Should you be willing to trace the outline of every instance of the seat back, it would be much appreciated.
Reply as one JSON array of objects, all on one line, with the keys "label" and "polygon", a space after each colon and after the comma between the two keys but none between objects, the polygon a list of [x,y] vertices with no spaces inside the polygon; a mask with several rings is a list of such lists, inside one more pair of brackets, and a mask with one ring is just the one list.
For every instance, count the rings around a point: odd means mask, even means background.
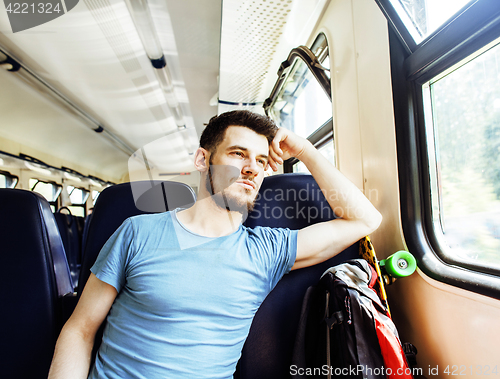
[{"label": "seat back", "polygon": [[181,207],[187,208],[195,202],[195,194],[191,187],[183,183],[168,181],[143,181],[139,182],[124,183],[109,187],[102,191],[97,200],[88,227],[86,238],[84,242],[85,250],[83,254],[81,271],[79,280],[78,295],[80,296],[90,275],[90,270],[104,244],[114,232],[127,218],[141,214],[158,213]]},{"label": "seat back", "polygon": [[55,220],[48,203],[43,197],[31,191],[7,189],[0,189],[0,229],[2,273],[0,277],[0,301],[2,308],[0,315],[1,332],[0,353],[2,359],[1,378],[47,378],[56,340],[63,324],[62,305],[62,296],[74,291],[63,246]]},{"label": "seat back", "polygon": [[81,230],[76,216],[73,216],[71,213],[67,214],[60,211],[67,207],[62,207],[54,215],[59,230],[66,254],[73,282],[76,288],[78,285],[78,281],[81,263]]},{"label": "seat back", "polygon": [[[286,275],[282,279],[264,301],[255,316],[235,374],[235,378],[248,379],[272,379],[289,378],[293,347],[301,311],[302,301],[308,287],[317,283],[322,273],[330,267],[349,259],[358,257],[358,244],[357,243],[338,255],[320,264],[293,271]],[[247,227],[264,226],[300,229],[312,224],[333,219],[334,214],[312,176],[304,174],[285,174],[268,177],[263,181],[254,209],[245,222]]]}]

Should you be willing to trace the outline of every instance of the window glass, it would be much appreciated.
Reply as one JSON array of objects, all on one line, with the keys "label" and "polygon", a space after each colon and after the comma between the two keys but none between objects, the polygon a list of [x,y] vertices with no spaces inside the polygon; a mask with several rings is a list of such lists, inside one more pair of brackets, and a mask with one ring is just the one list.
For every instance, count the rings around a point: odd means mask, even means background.
[{"label": "window glass", "polygon": [[74,205],[80,205],[84,204],[89,196],[89,191],[80,188],[76,188],[71,186],[67,186],[67,188],[71,203]]},{"label": "window glass", "polygon": [[[325,144],[318,148],[318,152],[319,150],[330,162],[335,163],[335,156],[334,143],[333,139],[328,141]],[[301,161],[298,161],[297,163],[293,165],[293,172],[302,173],[310,173],[308,169],[306,167]]]},{"label": "window glass", "polygon": [[[264,105],[267,114],[274,119],[278,126],[284,127],[309,140],[316,148],[324,150],[328,140],[333,152],[333,117],[331,96],[329,51],[326,36],[321,32],[316,38],[310,48],[302,46],[292,50],[287,60],[283,63],[279,72],[279,77],[271,94]],[[285,166],[285,171],[293,170],[293,172],[308,172],[304,165],[295,159],[291,159]],[[335,154],[324,151],[330,161],[335,165]]]},{"label": "window glass", "polygon": [[18,177],[14,176],[9,173],[5,172],[0,172],[0,188],[15,188],[18,182]]},{"label": "window glass", "polygon": [[72,215],[75,216],[85,217],[85,210],[83,206],[68,206],[68,209],[70,209]]},{"label": "window glass", "polygon": [[429,148],[431,167],[431,193],[433,205],[433,215],[438,235],[446,246],[444,251],[452,257],[461,261],[478,263],[483,265],[500,267],[500,45],[496,45],[443,76],[432,80],[425,88],[428,101],[426,108],[426,121],[429,145],[435,145],[435,151]]},{"label": "window glass", "polygon": [[297,59],[294,64],[288,77],[272,109],[273,117],[280,127],[286,127],[302,137],[306,138],[322,125],[332,118],[332,103],[321,86],[311,72],[307,66],[301,59]]},{"label": "window glass", "polygon": [[36,179],[29,179],[29,183],[31,190],[40,194],[46,198],[48,202],[52,203],[56,201],[58,197],[61,192],[62,187],[54,183],[44,182],[40,181]]},{"label": "window glass", "polygon": [[448,20],[463,7],[472,0],[390,0],[403,23],[417,44],[436,30]]}]

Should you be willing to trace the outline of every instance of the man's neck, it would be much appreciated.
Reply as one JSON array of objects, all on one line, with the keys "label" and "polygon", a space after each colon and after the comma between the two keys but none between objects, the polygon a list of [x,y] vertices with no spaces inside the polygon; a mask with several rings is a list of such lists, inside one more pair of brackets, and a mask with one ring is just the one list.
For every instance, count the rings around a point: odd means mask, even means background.
[{"label": "man's neck", "polygon": [[217,237],[229,235],[237,230],[242,222],[242,213],[234,211],[229,211],[218,206],[209,196],[202,199],[198,199],[192,207],[177,213],[178,220],[187,228],[191,231],[197,234],[208,237]]}]

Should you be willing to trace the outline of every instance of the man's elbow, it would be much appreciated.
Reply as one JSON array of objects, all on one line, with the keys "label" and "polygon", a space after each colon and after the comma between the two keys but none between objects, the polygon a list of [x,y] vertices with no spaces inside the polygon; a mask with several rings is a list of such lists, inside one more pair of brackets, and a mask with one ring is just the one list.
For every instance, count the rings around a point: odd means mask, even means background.
[{"label": "man's elbow", "polygon": [[366,235],[373,233],[380,225],[383,219],[382,215],[379,211],[374,208],[373,207],[373,211],[368,215],[367,214],[363,221],[366,227],[367,231]]}]

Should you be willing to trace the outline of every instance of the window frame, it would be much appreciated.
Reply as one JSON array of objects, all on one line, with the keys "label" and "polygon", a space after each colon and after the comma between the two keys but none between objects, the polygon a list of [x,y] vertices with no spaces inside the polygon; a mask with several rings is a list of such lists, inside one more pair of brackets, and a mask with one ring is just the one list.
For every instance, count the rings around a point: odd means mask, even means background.
[{"label": "window frame", "polygon": [[50,201],[46,199],[50,206],[55,208],[52,208],[53,212],[58,209],[59,201],[63,187],[62,185],[55,182],[55,181],[43,179],[39,179],[37,176],[29,178],[38,181],[32,186],[30,186],[29,190],[35,193],[34,189],[38,183],[41,183],[50,184],[58,188],[59,188],[59,192],[55,200],[54,201]]},{"label": "window frame", "polygon": [[[72,214],[76,214],[70,209],[79,209],[79,208],[83,209],[83,217],[87,217],[87,202],[89,198],[91,195],[91,190],[88,189],[80,186],[78,186],[71,184],[66,184],[64,187],[68,195],[68,199],[70,200],[71,204],[66,206],[70,211]],[[79,190],[84,192],[85,194],[86,192],[86,198],[84,202],[80,204],[71,202],[71,195],[75,190]],[[72,187],[71,191],[68,191],[68,187]]]},{"label": "window frame", "polygon": [[8,177],[12,179],[16,179],[15,185],[12,187],[6,187],[4,188],[15,189],[19,183],[19,177],[16,175],[14,175],[9,172],[4,170],[0,170],[0,175],[2,175],[6,177]]},{"label": "window frame", "polygon": [[462,9],[456,17],[449,21],[414,48],[409,47],[404,37],[404,30],[387,10],[388,0],[375,0],[389,20],[389,39],[391,55],[391,67],[398,161],[402,226],[405,241],[410,251],[416,256],[419,268],[429,277],[454,286],[481,294],[500,299],[500,275],[482,266],[466,264],[445,254],[434,229],[431,194],[430,167],[425,121],[423,85],[451,67],[500,37],[500,7],[490,0],[478,0]]},{"label": "window frame", "polygon": [[[287,60],[283,61],[278,72],[278,78],[272,90],[270,95],[265,101],[263,105],[266,115],[270,117],[270,111],[290,73],[292,68],[298,59],[302,60],[306,65],[318,83],[323,89],[332,103],[332,98],[331,79],[326,75],[325,71],[329,70],[322,65],[323,60],[330,58],[328,40],[324,32],[319,32],[310,48],[303,46],[296,47],[290,51]],[[334,142],[333,120],[333,116],[306,138],[317,148],[319,148],[329,142]],[[283,173],[293,173],[293,166],[300,161],[295,158],[290,158],[283,163]],[[318,42],[324,39],[326,46],[325,50],[321,50],[317,56],[313,51],[318,48]],[[319,60],[324,55],[326,55],[321,61]]]},{"label": "window frame", "polygon": [[[307,138],[317,149],[334,140],[333,129],[333,118],[331,118],[327,121],[320,127],[309,136]],[[299,162],[299,160],[293,157],[285,161],[283,165],[283,169],[285,173],[289,173],[293,172],[293,166]]]}]

